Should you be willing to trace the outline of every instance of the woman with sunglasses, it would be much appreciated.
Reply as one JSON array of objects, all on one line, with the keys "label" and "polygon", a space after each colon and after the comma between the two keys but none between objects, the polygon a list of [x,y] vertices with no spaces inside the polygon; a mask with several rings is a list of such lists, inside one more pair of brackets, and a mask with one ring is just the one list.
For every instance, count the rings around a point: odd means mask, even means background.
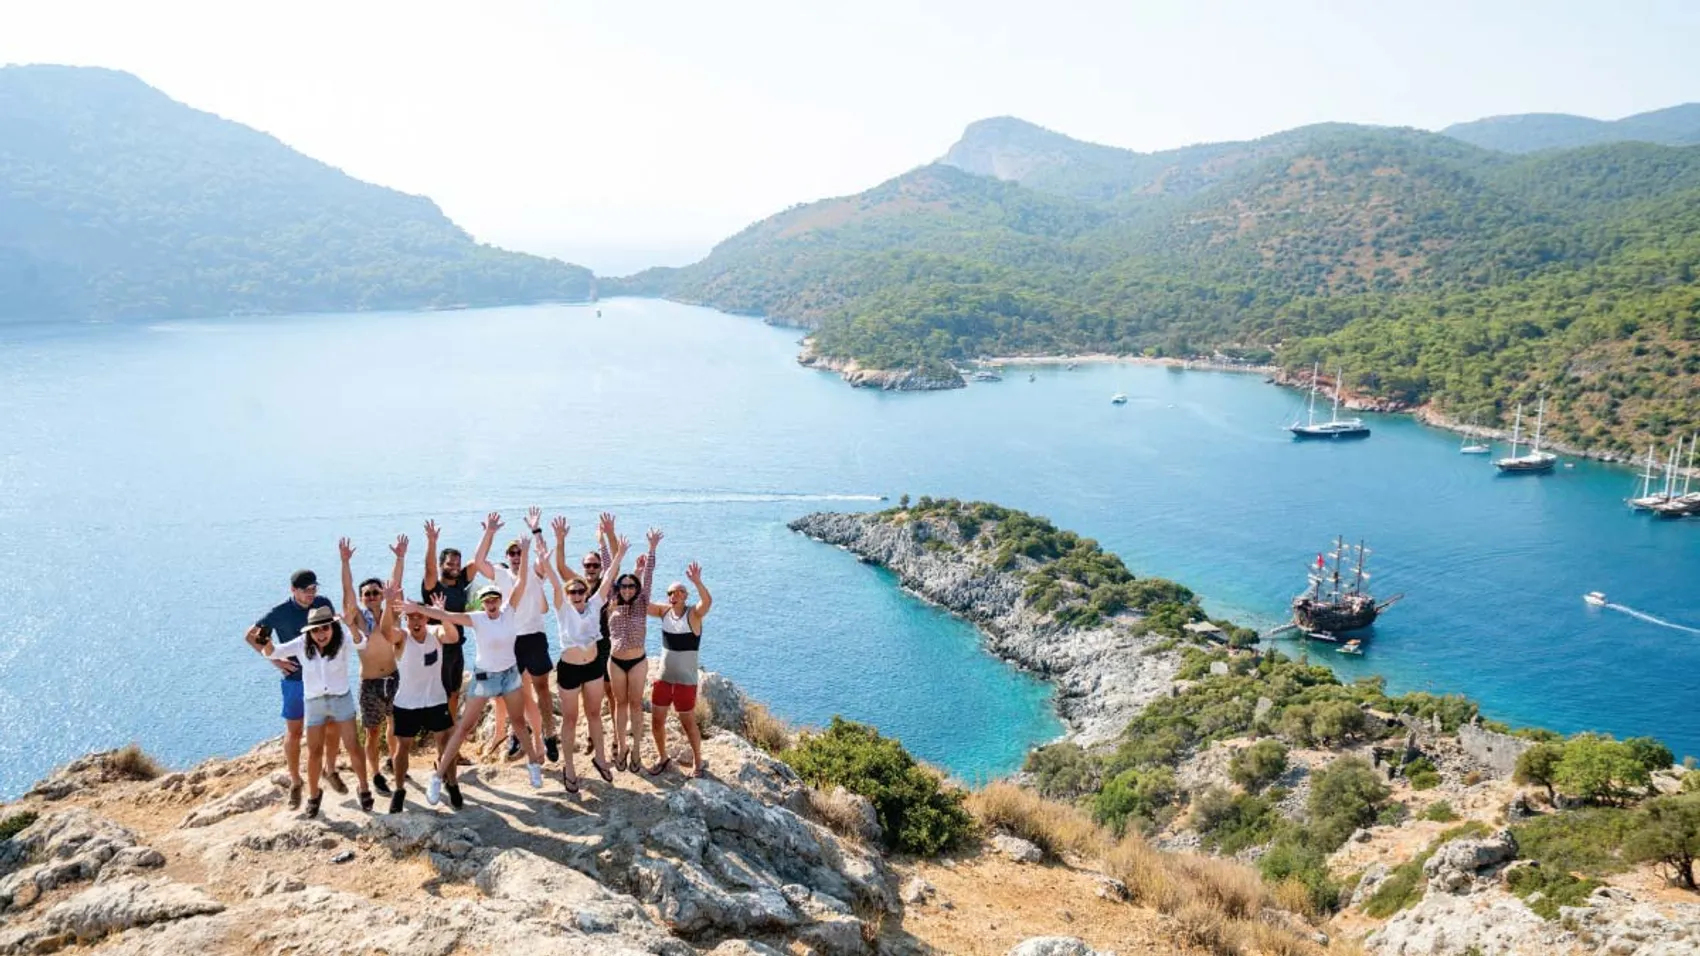
[{"label": "woman with sunglasses", "polygon": [[[358,799],[361,810],[370,811],[374,805],[364,752],[356,742],[356,705],[350,686],[348,657],[342,654],[345,632],[333,609],[327,606],[313,606],[299,637],[273,645],[268,634],[258,638],[259,649],[273,661],[293,659],[300,662],[303,684],[304,716],[309,754],[307,771],[308,795],[305,811],[307,818],[318,816],[321,805],[320,781],[327,736],[343,743],[359,781]],[[387,630],[394,626],[394,611],[386,606],[380,627]],[[357,650],[364,643],[356,633],[352,642]]]},{"label": "woman with sunglasses", "polygon": [[[526,599],[517,607],[517,635],[514,647],[516,660],[521,672],[521,693],[525,700],[526,726],[532,731],[534,748],[545,749],[549,760],[557,759],[556,744],[543,738],[545,723],[540,706],[549,700],[549,674],[553,665],[544,624],[549,607],[542,566],[536,566]],[[522,539],[513,539],[505,548],[505,561],[496,565],[489,561],[487,550],[481,550],[475,555],[471,570],[492,580],[506,593],[514,593],[517,582],[515,569],[520,561]],[[510,722],[505,700],[498,697],[495,701],[495,724],[490,747],[505,748],[505,757],[512,758],[520,752],[517,732],[509,733]],[[541,540],[541,510],[533,506],[527,511],[526,522],[530,535]]]},{"label": "woman with sunglasses", "polygon": [[700,601],[694,605],[687,605],[688,593],[683,583],[675,581],[667,589],[667,604],[649,604],[649,614],[662,620],[662,642],[661,675],[651,688],[652,730],[660,760],[647,771],[653,777],[665,772],[672,762],[666,747],[665,729],[667,712],[670,708],[676,713],[693,753],[692,776],[700,778],[706,774],[701,733],[694,715],[698,686],[698,661],[703,619],[712,607],[712,597],[702,582],[700,565],[694,561],[687,569],[686,576],[697,589]]},{"label": "woman with sunglasses", "polygon": [[561,770],[563,786],[569,793],[578,794],[580,781],[574,766],[574,746],[581,697],[584,705],[593,766],[606,782],[613,782],[612,771],[604,756],[603,726],[598,718],[607,681],[606,665],[599,665],[597,646],[601,631],[602,612],[629,545],[622,537],[617,542],[609,563],[611,573],[602,577],[595,590],[582,578],[563,584],[555,568],[546,562],[542,565],[555,591],[557,619],[562,648],[556,671],[561,717],[559,735],[550,739],[566,741],[560,749],[563,762]]},{"label": "woman with sunglasses", "polygon": [[[604,579],[604,572],[612,567],[612,552],[616,536],[614,515],[603,511],[598,522],[599,550],[587,552],[582,559],[582,575],[575,572],[567,565],[565,543],[570,527],[564,517],[557,516],[550,521],[555,538],[555,566],[563,582],[583,581],[591,594],[599,590]],[[605,675],[602,680],[603,698],[611,724],[613,713],[611,687],[606,675],[611,654],[611,643],[607,607],[604,603],[599,623],[600,636],[596,643],[596,661],[599,672]],[[586,722],[601,721],[601,710],[585,712]],[[587,740],[586,755],[592,754],[592,748]],[[613,576],[611,572],[606,576],[611,580]]]},{"label": "woman with sunglasses", "polygon": [[[456,766],[460,748],[481,720],[487,704],[494,698],[505,698],[511,719],[526,756],[529,781],[533,789],[542,787],[541,756],[526,727],[524,702],[520,692],[521,679],[514,652],[518,618],[516,609],[524,600],[532,573],[529,560],[531,541],[525,541],[515,574],[517,580],[513,593],[505,597],[497,585],[485,585],[477,591],[474,602],[478,612],[458,613],[408,602],[400,609],[409,613],[417,612],[434,621],[456,625],[472,631],[476,668],[468,702],[428,783],[426,797],[428,804],[436,806],[445,787],[454,806],[460,804]],[[546,546],[539,546],[539,560],[548,560]],[[492,524],[499,526],[499,517],[492,515]]]},{"label": "woman with sunglasses", "polygon": [[647,534],[648,553],[638,558],[636,574],[621,574],[615,577],[608,615],[611,644],[611,656],[607,672],[614,701],[615,745],[614,766],[636,773],[641,769],[641,711],[647,673],[646,646],[648,611],[658,544],[664,537],[660,530],[652,528]]}]

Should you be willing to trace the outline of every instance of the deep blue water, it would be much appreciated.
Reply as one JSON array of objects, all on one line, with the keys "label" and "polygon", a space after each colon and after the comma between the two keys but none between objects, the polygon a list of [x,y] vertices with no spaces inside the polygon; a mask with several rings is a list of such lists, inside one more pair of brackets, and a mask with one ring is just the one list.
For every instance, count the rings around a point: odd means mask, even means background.
[{"label": "deep blue water", "polygon": [[89,749],[135,740],[174,764],[241,750],[280,730],[274,673],[240,642],[244,627],[285,593],[288,572],[305,565],[334,580],[336,537],[355,538],[358,575],[388,570],[387,540],[400,531],[415,538],[408,585],[416,585],[425,518],[445,524],[445,543],[472,548],[483,510],[501,508],[515,524],[528,503],[568,515],[583,546],[597,510],[616,510],[626,530],[663,526],[662,576],[700,559],[718,604],[705,631],[704,666],[727,672],[788,719],[819,724],[835,713],[876,723],[923,755],[970,779],[1011,769],[1028,746],[1058,733],[1045,687],[982,654],[972,629],[898,592],[888,575],[786,531],[785,521],[811,510],[881,507],[874,496],[908,493],[982,498],[1042,513],[1117,550],[1136,572],[1170,576],[1202,592],[1212,610],[1261,626],[1281,620],[1310,560],[1338,533],[1369,539],[1379,593],[1404,592],[1360,661],[1314,651],[1345,674],[1384,673],[1394,690],[1464,691],[1509,722],[1663,736],[1678,753],[1700,753],[1692,690],[1700,673],[1700,637],[1580,602],[1585,590],[1677,623],[1700,627],[1700,521],[1657,522],[1624,511],[1629,473],[1585,462],[1543,478],[1497,478],[1487,461],[1457,455],[1455,438],[1399,418],[1371,416],[1376,435],[1360,444],[1293,444],[1279,429],[1299,400],[1252,377],[1113,365],[1014,373],[1003,382],[935,394],[870,394],[794,364],[796,333],[707,310],[638,299],[589,306],[0,329],[0,607],[0,795],[15,794],[52,766]]}]

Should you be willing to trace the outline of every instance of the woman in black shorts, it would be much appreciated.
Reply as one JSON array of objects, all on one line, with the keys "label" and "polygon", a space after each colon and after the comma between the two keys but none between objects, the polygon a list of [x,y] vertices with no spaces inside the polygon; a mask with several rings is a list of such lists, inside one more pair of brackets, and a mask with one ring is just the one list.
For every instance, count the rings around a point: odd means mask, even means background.
[{"label": "woman in black shorts", "polygon": [[603,576],[594,591],[585,579],[575,578],[564,585],[555,567],[545,563],[545,569],[555,591],[555,606],[562,651],[556,670],[561,717],[559,736],[566,741],[562,748],[562,783],[569,793],[579,793],[579,779],[574,766],[574,743],[581,697],[587,718],[587,733],[592,753],[592,764],[605,781],[612,782],[612,771],[605,759],[602,722],[598,719],[606,680],[606,665],[600,661],[597,645],[601,632],[602,609],[628,547],[626,539],[618,539],[610,558],[611,570]]}]

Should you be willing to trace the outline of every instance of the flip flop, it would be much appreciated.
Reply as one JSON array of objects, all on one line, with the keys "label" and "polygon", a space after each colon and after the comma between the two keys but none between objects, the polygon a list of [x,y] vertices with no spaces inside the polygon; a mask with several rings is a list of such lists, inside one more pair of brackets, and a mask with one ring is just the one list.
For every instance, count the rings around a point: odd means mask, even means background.
[{"label": "flip flop", "polygon": [[646,771],[651,777],[658,777],[667,771],[673,762],[671,756],[663,756],[660,761]]},{"label": "flip flop", "polygon": [[706,777],[707,773],[707,761],[704,759],[697,761],[693,768],[692,777],[700,779]]},{"label": "flip flop", "polygon": [[580,792],[580,780],[576,775],[569,779],[563,767],[562,774],[562,780],[563,786],[567,793],[575,795]]},{"label": "flip flop", "polygon": [[614,779],[612,769],[607,765],[593,756],[591,760],[593,766],[601,777],[607,782],[612,783]]}]

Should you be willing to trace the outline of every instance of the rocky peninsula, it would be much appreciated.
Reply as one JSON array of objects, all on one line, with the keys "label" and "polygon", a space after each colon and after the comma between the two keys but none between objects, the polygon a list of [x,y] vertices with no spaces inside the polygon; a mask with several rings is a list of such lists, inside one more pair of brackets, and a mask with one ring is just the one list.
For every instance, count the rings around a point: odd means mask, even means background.
[{"label": "rocky peninsula", "polygon": [[966,387],[966,383],[956,370],[948,367],[936,368],[923,366],[895,369],[878,369],[865,367],[853,359],[842,359],[823,355],[815,351],[811,343],[806,343],[797,359],[797,363],[805,367],[837,372],[846,383],[853,387],[900,391],[921,391],[944,390]]},{"label": "rocky peninsula", "polygon": [[[1045,679],[1055,687],[1057,711],[1068,728],[1069,738],[1088,746],[1116,739],[1146,704],[1167,694],[1181,660],[1174,636],[1153,631],[1138,608],[1117,606],[1110,613],[1070,614],[1092,605],[1088,585],[1062,577],[1057,586],[1064,596],[1051,607],[1039,607],[1032,575],[1056,564],[1059,556],[1038,543],[1031,550],[1004,552],[1005,543],[1023,531],[1000,523],[1016,513],[993,506],[924,500],[913,507],[875,513],[814,513],[791,522],[789,528],[894,572],[905,589],[977,625],[989,652]],[[1177,593],[1189,619],[1204,619],[1190,593]],[[1053,537],[1060,548],[1066,534],[1045,523],[1032,529],[1037,535]],[[1098,552],[1131,581],[1134,577],[1112,556]],[[1165,594],[1176,585],[1160,581],[1152,594]],[[1080,540],[1068,534],[1068,548]]]}]

